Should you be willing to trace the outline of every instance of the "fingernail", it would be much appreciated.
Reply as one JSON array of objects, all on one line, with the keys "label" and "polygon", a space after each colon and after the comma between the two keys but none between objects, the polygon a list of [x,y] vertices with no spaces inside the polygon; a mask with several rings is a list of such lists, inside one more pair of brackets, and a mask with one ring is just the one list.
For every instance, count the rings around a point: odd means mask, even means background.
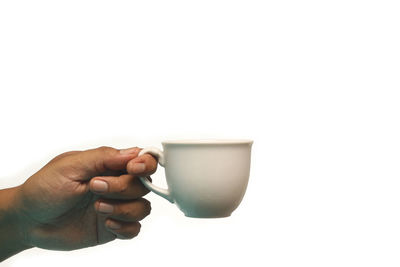
[{"label": "fingernail", "polygon": [[115,230],[117,230],[121,228],[121,224],[118,223],[114,221],[108,221],[107,226],[109,228]]},{"label": "fingernail", "polygon": [[135,163],[132,168],[132,171],[136,173],[140,173],[144,171],[145,171],[146,167],[147,166],[143,163]]},{"label": "fingernail", "polygon": [[109,214],[111,214],[113,212],[114,208],[112,205],[106,203],[100,202],[98,207],[98,211],[102,213]]},{"label": "fingernail", "polygon": [[120,154],[132,154],[137,152],[138,151],[138,147],[134,147],[132,148],[122,149],[120,150]]},{"label": "fingernail", "polygon": [[107,191],[108,189],[108,184],[104,181],[100,180],[96,180],[92,183],[92,187],[93,191],[94,191],[98,193],[103,193]]}]

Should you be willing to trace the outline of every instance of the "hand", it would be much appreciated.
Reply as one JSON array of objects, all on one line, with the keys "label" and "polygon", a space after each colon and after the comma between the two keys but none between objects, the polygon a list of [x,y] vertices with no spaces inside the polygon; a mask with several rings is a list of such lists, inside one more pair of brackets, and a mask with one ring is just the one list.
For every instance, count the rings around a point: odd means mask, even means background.
[{"label": "hand", "polygon": [[23,233],[25,243],[29,246],[58,250],[71,250],[106,243],[117,238],[124,239],[136,237],[140,230],[140,221],[150,213],[150,202],[141,197],[149,192],[141,183],[137,176],[148,176],[156,170],[157,164],[156,159],[147,154],[137,158],[140,148],[133,148],[121,151],[108,147],[101,147],[93,150],[67,152],[56,157],[19,187],[15,196],[19,220],[23,224],[20,228]]}]

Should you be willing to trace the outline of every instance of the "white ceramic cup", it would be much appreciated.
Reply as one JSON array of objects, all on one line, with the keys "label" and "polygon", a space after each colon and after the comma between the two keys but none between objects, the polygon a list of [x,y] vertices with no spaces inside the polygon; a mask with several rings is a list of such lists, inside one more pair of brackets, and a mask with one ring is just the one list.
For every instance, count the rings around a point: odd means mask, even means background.
[{"label": "white ceramic cup", "polygon": [[158,163],[165,168],[165,171],[168,189],[163,189],[153,184],[145,177],[140,178],[143,184],[150,190],[177,205],[186,216],[198,218],[214,218],[230,216],[233,211],[238,207],[245,193],[249,179],[251,155],[251,148],[253,141],[249,140],[179,140],[175,141],[162,141],[163,151],[153,147],[144,148],[138,156],[148,153],[158,158]]}]

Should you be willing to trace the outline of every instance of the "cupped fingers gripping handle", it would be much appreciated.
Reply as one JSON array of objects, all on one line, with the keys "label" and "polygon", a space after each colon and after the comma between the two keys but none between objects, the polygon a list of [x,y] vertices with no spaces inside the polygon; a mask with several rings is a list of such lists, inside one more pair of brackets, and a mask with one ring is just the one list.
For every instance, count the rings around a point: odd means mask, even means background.
[{"label": "cupped fingers gripping handle", "polygon": [[[152,183],[145,177],[139,177],[144,186],[151,191],[173,203],[174,203],[174,201],[168,189],[164,189],[157,186],[156,186]],[[140,156],[147,153],[152,155],[158,159],[158,163],[162,166],[164,167],[164,163],[165,163],[164,159],[164,155],[162,151],[157,148],[153,147],[149,147],[141,150],[138,156]]]}]

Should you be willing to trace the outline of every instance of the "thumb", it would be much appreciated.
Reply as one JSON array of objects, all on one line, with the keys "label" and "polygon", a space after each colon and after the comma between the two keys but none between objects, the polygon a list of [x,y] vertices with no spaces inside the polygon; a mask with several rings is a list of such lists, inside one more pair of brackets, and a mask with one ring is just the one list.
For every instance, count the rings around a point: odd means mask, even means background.
[{"label": "thumb", "polygon": [[107,171],[112,171],[125,170],[128,162],[132,159],[136,157],[141,149],[136,147],[128,149],[120,150],[110,147],[103,146],[98,148],[94,149],[87,150],[80,153],[76,154],[76,160],[79,162],[73,163],[81,167],[85,175],[81,176],[80,180],[88,180],[94,176],[99,175]]}]

